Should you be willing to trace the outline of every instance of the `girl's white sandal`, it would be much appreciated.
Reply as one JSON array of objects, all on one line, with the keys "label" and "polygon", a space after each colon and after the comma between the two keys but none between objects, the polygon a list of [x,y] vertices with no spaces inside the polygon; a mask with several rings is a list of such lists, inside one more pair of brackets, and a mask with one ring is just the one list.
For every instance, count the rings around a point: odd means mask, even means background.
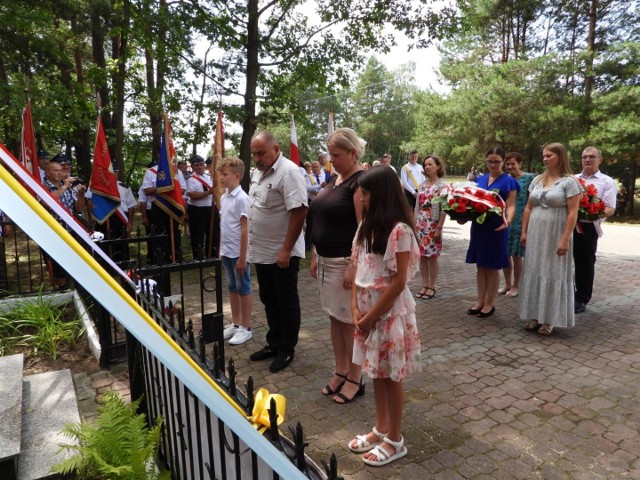
[{"label": "girl's white sandal", "polygon": [[408,451],[404,444],[404,439],[402,436],[399,442],[395,442],[386,437],[384,441],[395,448],[395,453],[391,454],[380,444],[374,447],[370,453],[376,456],[374,460],[363,458],[364,463],[371,466],[383,466],[388,464],[407,455]]},{"label": "girl's white sandal", "polygon": [[348,443],[349,450],[355,453],[362,453],[367,452],[371,450],[385,439],[386,434],[381,434],[374,425],[372,432],[378,437],[378,441],[371,442],[371,443],[367,441],[367,434],[357,436]]}]

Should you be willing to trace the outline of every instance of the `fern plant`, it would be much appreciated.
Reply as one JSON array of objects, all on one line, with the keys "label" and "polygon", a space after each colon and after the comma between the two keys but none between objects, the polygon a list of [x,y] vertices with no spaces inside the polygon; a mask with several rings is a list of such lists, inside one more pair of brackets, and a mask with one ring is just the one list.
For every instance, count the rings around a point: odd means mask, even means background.
[{"label": "fern plant", "polygon": [[154,427],[149,430],[145,414],[136,414],[140,399],[127,405],[115,392],[107,391],[104,396],[104,403],[99,409],[99,414],[95,425],[81,424],[67,424],[63,430],[65,435],[76,440],[78,444],[62,444],[60,451],[76,451],[76,454],[52,468],[55,473],[64,474],[75,473],[79,479],[110,480],[171,479],[168,471],[158,472],[156,457],[161,430],[162,418],[158,419]]}]

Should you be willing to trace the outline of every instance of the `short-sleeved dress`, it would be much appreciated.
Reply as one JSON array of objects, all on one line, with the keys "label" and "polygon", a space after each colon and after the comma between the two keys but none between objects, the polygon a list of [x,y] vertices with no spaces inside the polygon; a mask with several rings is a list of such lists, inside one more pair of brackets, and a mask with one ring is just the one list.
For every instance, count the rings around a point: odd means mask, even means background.
[{"label": "short-sleeved dress", "polygon": [[[503,222],[502,217],[494,214],[488,214],[483,224],[472,222],[470,233],[470,241],[466,257],[466,263],[476,263],[478,267],[497,269],[505,268],[510,266],[508,250],[509,229],[495,231]],[[477,183],[478,187],[488,190],[498,190],[499,195],[506,201],[510,191],[518,192],[520,187],[516,179],[505,173],[501,174],[489,187],[489,173],[479,176]]]},{"label": "short-sleeved dress", "polygon": [[520,177],[516,179],[520,186],[520,190],[517,195],[516,200],[516,208],[514,218],[513,218],[509,228],[509,237],[508,250],[509,256],[520,257],[524,257],[525,249],[520,242],[523,212],[528,200],[529,194],[529,187],[535,175],[531,173],[523,173]]},{"label": "short-sleeved dress", "polygon": [[[373,327],[368,333],[362,333],[356,330],[354,341],[353,362],[362,366],[363,372],[372,378],[387,378],[399,382],[404,380],[408,374],[421,371],[421,345],[416,323],[415,302],[407,285],[395,301],[391,309],[375,322]],[[397,270],[396,252],[406,252],[410,253],[406,283],[414,276],[418,268],[419,251],[413,230],[405,223],[398,223],[391,232],[384,255],[366,252],[365,248],[354,242],[352,258],[357,264],[356,280],[358,305],[360,312],[364,314],[371,309],[382,293],[389,285],[391,278]]]},{"label": "short-sleeved dress", "polygon": [[557,245],[564,231],[568,214],[567,207],[567,199],[580,193],[582,189],[575,177],[563,177],[544,189],[540,176],[535,178],[530,187],[530,199],[533,204],[528,226],[526,247],[519,299],[519,317],[526,320],[534,319],[541,323],[547,323],[555,327],[570,327],[575,326],[573,274],[572,239],[570,239],[568,254],[561,256],[557,255]]},{"label": "short-sleeved dress", "polygon": [[434,184],[430,185],[425,181],[420,187],[416,203],[416,223],[415,227],[416,235],[421,256],[432,257],[439,257],[442,247],[442,237],[435,238],[436,229],[441,213],[439,205],[433,205],[432,201],[434,197],[439,196],[445,187],[445,183],[441,178]]}]

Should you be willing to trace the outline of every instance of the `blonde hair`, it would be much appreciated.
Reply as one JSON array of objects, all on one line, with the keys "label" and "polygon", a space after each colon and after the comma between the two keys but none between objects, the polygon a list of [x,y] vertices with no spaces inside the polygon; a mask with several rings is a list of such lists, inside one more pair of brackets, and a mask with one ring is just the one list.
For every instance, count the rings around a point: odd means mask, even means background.
[{"label": "blonde hair", "polygon": [[333,132],[327,141],[327,146],[334,146],[348,152],[354,151],[358,160],[364,156],[366,141],[358,136],[356,132],[349,128],[340,128]]},{"label": "blonde hair", "polygon": [[244,162],[240,159],[236,157],[225,157],[218,165],[216,169],[219,172],[224,169],[228,169],[234,173],[239,174],[241,178],[244,174],[245,168]]}]

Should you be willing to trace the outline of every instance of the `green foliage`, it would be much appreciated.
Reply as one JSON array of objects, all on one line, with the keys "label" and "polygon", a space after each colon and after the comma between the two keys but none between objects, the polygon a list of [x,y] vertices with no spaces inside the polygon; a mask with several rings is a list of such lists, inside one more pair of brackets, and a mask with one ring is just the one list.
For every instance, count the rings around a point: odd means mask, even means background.
[{"label": "green foliage", "polygon": [[70,319],[67,313],[69,306],[54,306],[49,299],[42,297],[42,288],[37,297],[22,300],[14,305],[11,311],[0,317],[0,355],[7,355],[19,348],[22,349],[26,348],[35,355],[41,354],[50,356],[56,360],[60,344],[74,345],[84,331],[81,320],[76,317]]},{"label": "green foliage", "polygon": [[391,153],[394,165],[399,166],[405,163],[408,149],[402,145],[409,141],[411,133],[415,126],[415,97],[418,90],[413,84],[415,67],[412,63],[403,66],[391,73],[379,61],[372,57],[368,61],[353,90],[347,93],[342,114],[337,116],[336,126],[346,126],[354,128],[367,142],[364,160],[371,162],[382,157],[386,153]]},{"label": "green foliage", "polygon": [[111,480],[170,479],[169,471],[157,472],[156,457],[161,431],[162,418],[159,418],[152,429],[148,428],[145,415],[137,413],[140,400],[127,404],[115,392],[107,391],[104,396],[104,403],[99,409],[99,415],[95,425],[81,424],[67,424],[62,432],[78,443],[61,445],[61,451],[73,451],[75,455],[53,467],[54,472],[62,474],[75,473],[79,479],[102,480]]}]

